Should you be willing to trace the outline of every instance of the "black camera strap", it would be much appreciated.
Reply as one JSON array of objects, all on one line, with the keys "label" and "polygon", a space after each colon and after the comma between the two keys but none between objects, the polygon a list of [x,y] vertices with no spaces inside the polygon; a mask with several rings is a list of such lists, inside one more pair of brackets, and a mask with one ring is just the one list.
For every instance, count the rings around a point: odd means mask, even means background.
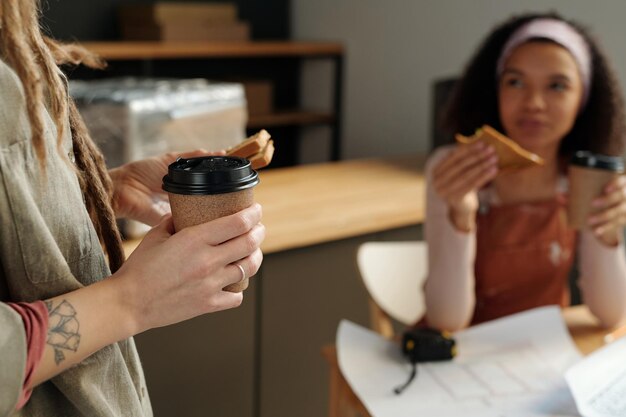
[{"label": "black camera strap", "polygon": [[398,395],[402,393],[411,383],[413,381],[417,374],[417,363],[415,362],[413,363],[412,364],[412,370],[408,379],[403,385],[397,387],[393,390],[396,395]]}]

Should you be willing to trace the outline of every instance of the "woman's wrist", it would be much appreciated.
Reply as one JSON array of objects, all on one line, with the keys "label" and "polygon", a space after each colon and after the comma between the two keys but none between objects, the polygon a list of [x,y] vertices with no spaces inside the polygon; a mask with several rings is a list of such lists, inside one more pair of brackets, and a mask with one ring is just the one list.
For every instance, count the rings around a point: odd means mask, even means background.
[{"label": "woman's wrist", "polygon": [[71,367],[106,346],[128,338],[140,332],[141,328],[135,308],[133,308],[134,294],[128,292],[127,285],[115,275],[97,283],[45,300],[49,318],[48,338],[39,366],[35,369],[30,386],[34,387]]},{"label": "woman's wrist", "polygon": [[460,210],[450,207],[449,212],[449,218],[453,226],[459,231],[467,233],[475,229],[476,223],[476,212],[472,210]]},{"label": "woman's wrist", "polygon": [[120,340],[130,337],[147,330],[142,324],[142,310],[140,301],[142,298],[137,288],[132,285],[132,281],[130,277],[126,276],[126,273],[123,269],[101,283],[103,284],[107,283],[110,287],[108,290],[110,294],[110,302],[115,306],[115,310],[120,313],[118,316],[121,324],[120,333]]},{"label": "woman's wrist", "polygon": [[623,234],[622,228],[617,229],[611,229],[600,234],[595,235],[599,241],[605,245],[611,247],[615,247],[621,242],[622,236],[622,232]]}]

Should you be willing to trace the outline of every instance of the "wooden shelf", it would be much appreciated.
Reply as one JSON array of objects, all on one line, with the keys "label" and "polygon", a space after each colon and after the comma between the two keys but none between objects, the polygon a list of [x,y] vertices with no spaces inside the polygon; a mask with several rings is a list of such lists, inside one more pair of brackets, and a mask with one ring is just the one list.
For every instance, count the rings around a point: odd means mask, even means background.
[{"label": "wooden shelf", "polygon": [[117,42],[86,42],[81,45],[98,54],[106,60],[165,59],[209,58],[278,57],[295,57],[336,56],[344,54],[342,44],[326,42],[259,41],[245,42],[168,42],[146,41],[119,41]]},{"label": "wooden shelf", "polygon": [[83,46],[97,54],[107,61],[142,61],[143,75],[148,76],[158,75],[160,63],[152,60],[219,59],[237,58],[242,59],[269,58],[315,58],[332,60],[334,73],[332,110],[328,112],[317,112],[300,110],[280,111],[270,115],[254,116],[250,117],[246,128],[253,129],[281,126],[300,126],[326,124],[331,127],[330,160],[336,161],[341,159],[341,106],[343,71],[343,60],[344,48],[340,43],[330,42],[270,41],[228,42],[200,42],[196,41],[180,42],[135,41],[115,41],[111,42],[83,42]]},{"label": "wooden shelf", "polygon": [[272,114],[262,115],[250,116],[247,125],[248,128],[258,128],[279,126],[302,125],[310,125],[331,123],[335,120],[332,114],[323,112],[303,111],[293,110],[295,111],[280,111]]}]

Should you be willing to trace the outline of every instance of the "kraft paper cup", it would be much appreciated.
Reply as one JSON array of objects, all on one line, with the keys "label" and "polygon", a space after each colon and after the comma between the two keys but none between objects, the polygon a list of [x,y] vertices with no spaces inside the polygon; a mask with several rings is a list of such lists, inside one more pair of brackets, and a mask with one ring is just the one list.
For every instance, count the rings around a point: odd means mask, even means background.
[{"label": "kraft paper cup", "polygon": [[[205,157],[186,159],[180,158],[168,167],[168,173],[163,179],[163,189],[168,192],[175,230],[179,231],[185,228],[214,220],[218,218],[233,214],[251,206],[254,202],[253,188],[259,183],[258,174],[253,170],[249,161],[244,158],[225,156],[209,156]],[[233,292],[242,292],[248,287],[249,281],[248,277],[241,282],[227,286],[223,290]]]},{"label": "kraft paper cup", "polygon": [[601,195],[605,186],[614,178],[624,172],[624,163],[622,158],[618,157],[592,153],[587,151],[579,151],[574,154],[568,169],[569,187],[568,222],[571,227],[579,230],[587,228],[588,217],[594,210],[592,203],[593,199]]}]

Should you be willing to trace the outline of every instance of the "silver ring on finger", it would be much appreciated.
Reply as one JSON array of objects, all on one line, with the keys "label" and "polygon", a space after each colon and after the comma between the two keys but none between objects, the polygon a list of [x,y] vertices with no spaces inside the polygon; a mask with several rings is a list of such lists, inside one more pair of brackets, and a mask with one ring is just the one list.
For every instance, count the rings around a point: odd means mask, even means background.
[{"label": "silver ring on finger", "polygon": [[241,277],[240,281],[244,281],[246,278],[246,273],[243,267],[243,266],[238,263],[234,263],[234,265],[238,267],[241,272],[242,277]]}]

